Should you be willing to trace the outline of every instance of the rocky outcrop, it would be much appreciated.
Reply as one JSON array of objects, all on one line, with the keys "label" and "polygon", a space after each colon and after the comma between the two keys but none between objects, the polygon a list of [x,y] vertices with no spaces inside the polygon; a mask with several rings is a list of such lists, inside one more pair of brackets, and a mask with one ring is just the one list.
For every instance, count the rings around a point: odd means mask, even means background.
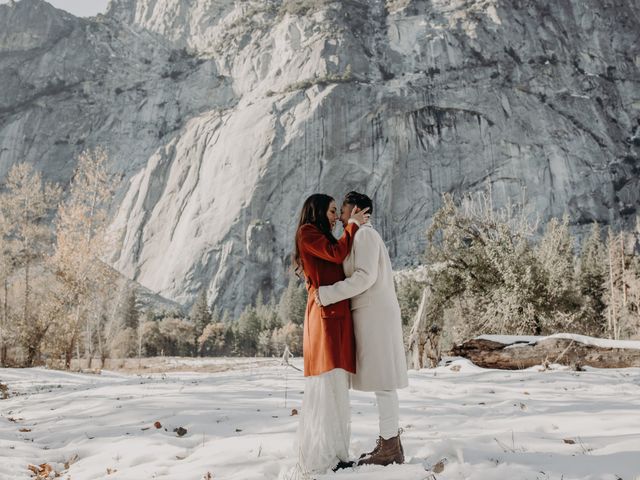
[{"label": "rocky outcrop", "polygon": [[[68,181],[75,154],[87,146],[104,145],[110,150],[114,170],[123,173],[113,207],[113,232],[118,241],[109,259],[117,269],[162,295],[188,305],[203,286],[219,306],[238,310],[261,290],[266,297],[284,287],[299,207],[307,195],[320,190],[338,197],[350,189],[364,190],[375,200],[375,220],[398,267],[417,262],[425,247],[424,231],[444,192],[458,193],[491,187],[495,205],[503,205],[526,189],[527,200],[542,219],[568,212],[575,227],[595,220],[619,225],[633,221],[640,202],[640,49],[637,42],[640,8],[633,0],[545,2],[529,0],[435,0],[343,1],[277,0],[244,2],[193,0],[112,0],[108,13],[90,20],[73,18],[38,0],[23,0],[14,5],[0,5],[0,25],[15,25],[14,32],[0,33],[0,83],[10,87],[0,92],[0,175],[18,160],[32,161],[53,180]],[[20,36],[19,22],[29,17],[34,33]]]}]

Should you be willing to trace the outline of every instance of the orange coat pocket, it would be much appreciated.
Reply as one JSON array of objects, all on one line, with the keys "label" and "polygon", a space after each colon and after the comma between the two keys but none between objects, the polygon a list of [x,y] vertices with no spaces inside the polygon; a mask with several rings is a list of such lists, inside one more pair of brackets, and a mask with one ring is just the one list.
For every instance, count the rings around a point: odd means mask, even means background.
[{"label": "orange coat pocket", "polygon": [[332,305],[328,306],[320,306],[321,316],[324,319],[336,319],[340,318],[344,316],[344,312],[339,308],[337,308],[337,305]]}]

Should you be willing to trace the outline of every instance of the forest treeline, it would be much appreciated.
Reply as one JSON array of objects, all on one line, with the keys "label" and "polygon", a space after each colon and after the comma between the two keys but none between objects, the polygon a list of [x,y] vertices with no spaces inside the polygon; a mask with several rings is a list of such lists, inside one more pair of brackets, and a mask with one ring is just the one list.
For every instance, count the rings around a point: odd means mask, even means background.
[{"label": "forest treeline", "polygon": [[[151,356],[281,356],[287,347],[293,355],[302,355],[302,330],[307,297],[303,282],[293,275],[279,298],[259,296],[236,317],[211,305],[206,290],[201,291],[189,312],[143,307],[137,287],[103,261],[113,242],[108,227],[108,209],[114,187],[113,176],[108,173],[106,152],[100,149],[83,152],[64,198],[60,187],[47,182],[28,163],[13,165],[0,190],[0,365],[26,366],[41,364],[69,369],[72,358],[85,359],[87,367],[101,366],[106,359]],[[640,333],[640,261],[637,225],[635,231],[617,231],[595,224],[580,229],[582,236],[573,235],[567,216],[540,225],[525,212],[525,202],[498,209],[493,208],[490,190],[455,199],[447,194],[427,230],[428,248],[421,260],[423,275],[398,275],[396,286],[407,338],[424,296],[422,326],[444,346],[484,333],[544,335],[560,331],[618,339],[637,338]]]}]

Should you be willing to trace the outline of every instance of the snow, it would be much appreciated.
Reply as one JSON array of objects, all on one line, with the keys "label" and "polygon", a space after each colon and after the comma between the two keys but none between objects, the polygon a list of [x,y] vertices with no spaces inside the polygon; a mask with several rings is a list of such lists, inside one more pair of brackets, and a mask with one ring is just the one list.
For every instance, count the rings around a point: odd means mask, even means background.
[{"label": "snow", "polygon": [[585,344],[605,348],[634,349],[640,349],[640,341],[628,340],[617,340],[597,338],[582,335],[566,333],[559,333],[548,336],[500,335],[482,335],[476,338],[497,342],[507,345],[516,344],[534,344],[546,339],[566,339]]},{"label": "snow", "polygon": [[[43,369],[0,369],[0,382],[9,386],[10,398],[0,401],[0,480],[30,479],[27,464],[50,463],[66,479],[204,479],[209,471],[213,480],[287,479],[295,463],[292,448],[298,417],[291,415],[293,408],[300,410],[304,380],[300,372],[280,365],[278,360],[228,359],[214,361],[186,359],[181,366],[187,371],[208,363],[230,368],[221,372],[191,371],[136,375],[105,371],[100,375],[62,372]],[[506,480],[640,479],[640,369],[590,369],[585,372],[536,368],[519,371],[484,370],[463,359],[451,359],[439,368],[410,372],[410,387],[399,392],[406,464],[386,467],[371,466],[322,475],[318,479],[357,480]],[[352,392],[352,455],[371,449],[377,436],[377,417],[372,393]],[[432,473],[426,470],[446,458],[442,473]],[[188,432],[179,438],[173,429],[183,426]],[[65,471],[64,462],[77,458]],[[153,426],[157,420],[163,425],[159,430]]]}]

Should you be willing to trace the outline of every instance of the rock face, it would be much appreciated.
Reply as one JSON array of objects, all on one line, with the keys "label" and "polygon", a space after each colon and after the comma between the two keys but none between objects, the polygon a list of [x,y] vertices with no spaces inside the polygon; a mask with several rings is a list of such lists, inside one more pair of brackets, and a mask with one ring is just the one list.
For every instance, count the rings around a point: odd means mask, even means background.
[{"label": "rock face", "polygon": [[112,0],[107,15],[78,20],[38,0],[24,0],[0,9],[0,176],[15,162],[31,161],[51,179],[68,183],[76,154],[84,148],[103,144],[110,152],[114,171],[122,172],[120,187],[113,204],[113,231],[118,241],[109,259],[114,267],[159,294],[188,305],[203,286],[218,306],[239,310],[261,290],[266,298],[284,288],[298,212],[306,195],[320,191],[339,197],[353,188],[367,193],[374,199],[376,222],[398,267],[417,262],[425,247],[424,231],[444,192],[461,193],[491,187],[495,205],[503,205],[526,189],[527,200],[543,220],[567,212],[576,227],[592,221],[619,225],[634,222],[640,194],[640,5],[634,0],[393,0],[383,1],[269,0],[236,2],[229,0]]}]

